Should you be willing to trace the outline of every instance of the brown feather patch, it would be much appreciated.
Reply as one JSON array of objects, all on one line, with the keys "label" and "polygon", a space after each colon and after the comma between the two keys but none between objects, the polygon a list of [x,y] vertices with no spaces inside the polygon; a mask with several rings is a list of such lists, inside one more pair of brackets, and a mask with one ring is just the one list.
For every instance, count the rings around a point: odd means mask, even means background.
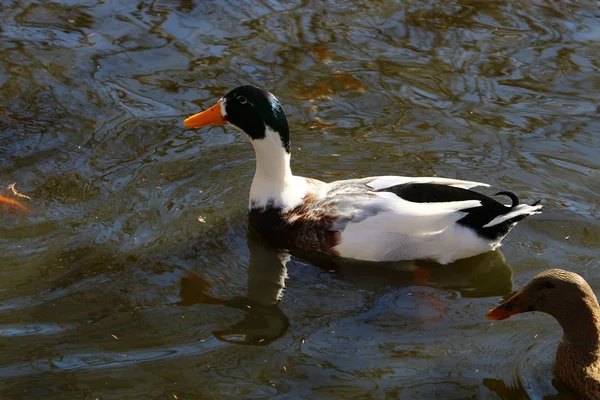
[{"label": "brown feather patch", "polygon": [[340,231],[334,229],[334,223],[340,216],[326,204],[319,204],[318,197],[314,194],[308,193],[301,204],[286,212],[272,204],[268,205],[263,209],[251,208],[249,215],[249,221],[253,228],[257,230],[270,245],[274,247],[292,249],[300,249],[310,251],[324,252],[334,255],[340,255],[334,248],[340,243]]}]

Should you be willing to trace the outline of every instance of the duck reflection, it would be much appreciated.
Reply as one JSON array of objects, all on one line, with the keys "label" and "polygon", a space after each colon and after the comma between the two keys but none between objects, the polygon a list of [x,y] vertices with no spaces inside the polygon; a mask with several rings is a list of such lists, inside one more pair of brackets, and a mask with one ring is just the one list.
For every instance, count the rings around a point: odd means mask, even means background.
[{"label": "duck reflection", "polygon": [[373,263],[324,257],[320,255],[275,250],[267,244],[257,232],[250,230],[247,237],[247,243],[250,253],[247,283],[247,295],[224,299],[209,295],[211,284],[197,275],[182,278],[180,293],[182,300],[176,304],[183,306],[189,306],[195,304],[215,304],[246,311],[245,318],[228,328],[212,332],[217,339],[231,343],[254,345],[267,345],[285,334],[290,325],[288,318],[278,306],[283,298],[288,265],[292,264],[296,268],[318,268],[354,285],[357,289],[370,290],[377,290],[383,287],[405,287],[415,285],[423,285],[456,290],[464,297],[484,297],[504,295],[512,291],[512,271],[501,252],[495,251],[445,265],[424,261],[381,263]]},{"label": "duck reflection", "polygon": [[[508,383],[500,379],[484,378],[482,382],[486,388],[497,395],[502,399],[520,399],[527,400],[533,397],[537,397],[533,393],[527,393],[532,390],[526,390],[521,381]],[[555,378],[552,378],[550,383],[553,389],[547,388],[550,390],[558,392],[554,394],[547,394],[536,398],[541,398],[544,400],[573,400],[578,399],[562,382]]]},{"label": "duck reflection", "polygon": [[227,329],[212,332],[217,339],[230,343],[260,345],[267,345],[284,334],[290,326],[289,320],[279,307],[283,294],[287,272],[286,265],[291,257],[288,252],[276,251],[264,245],[260,239],[254,235],[249,234],[247,243],[250,251],[250,258],[247,283],[248,287],[246,298],[240,296],[227,299],[219,299],[208,294],[211,285],[201,277],[194,275],[182,278],[180,293],[182,300],[176,304],[183,306],[187,306],[195,304],[216,304],[245,311],[247,313],[243,319]]},{"label": "duck reflection", "polygon": [[418,260],[401,262],[377,263],[338,259],[312,258],[307,254],[302,257],[315,265],[334,273],[342,279],[353,284],[359,289],[374,290],[383,286],[403,287],[415,285],[422,285],[456,290],[464,297],[487,297],[504,295],[511,292],[513,272],[502,253],[498,250],[456,261],[445,266],[434,262]]}]

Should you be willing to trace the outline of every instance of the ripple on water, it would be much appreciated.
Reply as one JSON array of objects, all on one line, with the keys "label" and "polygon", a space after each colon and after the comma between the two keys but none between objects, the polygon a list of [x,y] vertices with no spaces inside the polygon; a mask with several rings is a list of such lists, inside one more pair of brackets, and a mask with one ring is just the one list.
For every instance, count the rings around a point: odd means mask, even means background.
[{"label": "ripple on water", "polygon": [[[190,0],[89,2],[23,2],[8,0],[0,4],[0,195],[10,194],[6,187],[15,181],[20,191],[32,197],[27,216],[0,209],[0,378],[3,397],[56,398],[266,398],[433,398],[569,398],[569,391],[552,380],[551,365],[559,330],[547,316],[527,315],[492,324],[483,317],[488,308],[543,269],[559,266],[581,273],[595,289],[599,284],[598,185],[598,77],[600,46],[594,39],[599,28],[597,5],[573,1],[419,2],[255,2]],[[198,130],[183,129],[180,120],[211,105],[235,84],[260,84],[277,94],[290,118],[294,172],[328,180],[388,174],[442,176],[487,182],[494,186],[483,193],[512,189],[525,203],[543,197],[544,213],[521,222],[505,240],[502,250],[444,267],[427,264],[379,266],[293,257],[285,270],[274,253],[262,250],[247,236],[246,198],[254,170],[254,154],[244,135],[227,127]],[[238,345],[223,341],[235,335]]]}]

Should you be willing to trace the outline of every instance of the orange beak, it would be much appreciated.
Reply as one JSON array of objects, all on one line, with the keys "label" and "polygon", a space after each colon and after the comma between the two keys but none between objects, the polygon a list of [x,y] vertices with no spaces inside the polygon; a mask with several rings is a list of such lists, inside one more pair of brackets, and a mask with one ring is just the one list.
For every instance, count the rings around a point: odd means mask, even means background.
[{"label": "orange beak", "polygon": [[227,123],[227,120],[222,116],[221,101],[218,101],[215,105],[204,111],[200,113],[194,115],[184,120],[183,125],[189,128],[200,128],[206,126],[222,125]]},{"label": "orange beak", "polygon": [[531,306],[528,304],[527,300],[523,294],[519,292],[506,301],[494,308],[492,308],[486,315],[487,320],[501,320],[506,319],[514,315],[532,310]]}]

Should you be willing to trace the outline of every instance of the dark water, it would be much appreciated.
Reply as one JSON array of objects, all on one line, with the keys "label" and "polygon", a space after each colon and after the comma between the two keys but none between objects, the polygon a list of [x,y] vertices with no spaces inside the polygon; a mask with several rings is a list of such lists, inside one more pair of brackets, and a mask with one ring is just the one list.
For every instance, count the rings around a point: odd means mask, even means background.
[{"label": "dark water", "polygon": [[[26,214],[0,205],[0,397],[4,399],[393,398],[573,398],[550,372],[560,327],[548,316],[532,314],[493,324],[483,318],[487,309],[545,268],[560,267],[579,272],[599,291],[600,96],[600,12],[595,1],[291,1],[115,0],[31,1],[1,0],[0,11],[0,195],[14,197],[5,187],[12,183],[32,200],[18,199],[33,210]],[[341,265],[293,258],[284,269],[280,256],[248,234],[245,210],[255,157],[243,134],[228,128],[185,130],[181,119],[212,104],[229,89],[241,83],[254,83],[276,93],[288,114],[293,134],[293,170],[298,174],[328,180],[387,174],[440,176],[489,182],[493,190],[510,189],[526,201],[543,197],[544,213],[522,222],[506,239],[502,250],[444,267],[430,267],[427,281],[408,266]]]}]

